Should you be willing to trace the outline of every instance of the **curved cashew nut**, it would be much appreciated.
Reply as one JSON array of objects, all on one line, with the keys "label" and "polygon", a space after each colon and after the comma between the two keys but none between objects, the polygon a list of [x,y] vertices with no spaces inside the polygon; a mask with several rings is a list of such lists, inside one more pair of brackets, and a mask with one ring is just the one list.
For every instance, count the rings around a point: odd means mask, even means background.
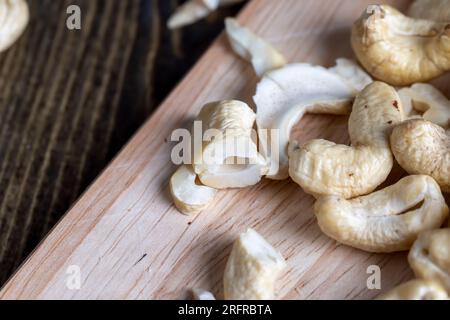
[{"label": "curved cashew nut", "polygon": [[352,146],[340,145],[320,139],[313,140],[300,147],[291,149],[289,161],[289,172],[292,179],[302,187],[304,191],[315,196],[324,195],[336,195],[348,198],[370,193],[388,177],[393,165],[393,158],[389,144],[389,135],[392,127],[403,120],[403,111],[399,96],[393,88],[381,82],[373,82],[364,89],[356,98],[349,121],[349,132]]},{"label": "curved cashew nut", "polygon": [[194,153],[194,162],[193,167],[201,182],[210,187],[219,189],[230,188],[240,188],[250,186],[259,182],[267,170],[266,161],[258,152],[256,142],[257,138],[253,128],[255,120],[255,113],[243,102],[235,100],[227,100],[210,103],[204,106],[199,115],[198,120],[201,121],[204,138],[209,141],[203,142],[203,148]]},{"label": "curved cashew nut", "polygon": [[416,82],[425,82],[441,75],[450,69],[450,24],[432,21],[408,18],[392,7],[385,5],[373,5],[368,7],[359,20],[355,22],[352,32],[352,45],[355,53],[361,63],[374,77],[394,85],[409,85]]},{"label": "curved cashew nut", "polygon": [[438,90],[430,84],[419,83],[413,85],[409,88],[402,88],[398,93],[402,100],[403,106],[409,106],[409,110],[405,110],[405,114],[412,113],[412,108],[423,113],[423,119],[434,123],[442,127],[447,128],[450,122],[450,100]]},{"label": "curved cashew nut", "polygon": [[408,260],[417,277],[438,281],[446,290],[449,295],[450,293],[450,229],[440,229],[424,232],[419,237],[412,247],[408,256]]},{"label": "curved cashew nut", "polygon": [[0,0],[0,52],[4,51],[10,47],[23,33],[29,21],[29,10],[27,2],[24,0]]},{"label": "curved cashew nut", "polygon": [[433,20],[438,21],[450,21],[450,0],[415,0],[408,10],[408,15],[413,18]]},{"label": "curved cashew nut", "polygon": [[238,240],[234,243],[232,251],[227,263],[224,276],[224,296],[226,300],[266,300],[273,299],[274,293],[275,282],[279,275],[286,266],[286,262],[280,253],[275,250],[265,239],[252,229],[248,229],[245,233],[241,234]]},{"label": "curved cashew nut", "polygon": [[263,39],[257,36],[250,30],[239,25],[236,19],[228,18],[225,20],[226,32],[230,43],[234,52],[247,61],[251,62],[256,73],[260,78],[268,71],[280,68],[287,63],[283,55],[280,53]]},{"label": "curved cashew nut", "polygon": [[214,198],[218,190],[209,187],[200,185],[196,183],[197,176],[190,165],[181,165],[172,176],[170,180],[170,191],[176,207],[181,212],[187,215],[196,214],[203,210]]},{"label": "curved cashew nut", "polygon": [[401,167],[411,174],[425,174],[434,178],[438,182],[443,192],[450,192],[450,137],[443,128],[430,122],[419,119],[414,119],[405,122],[394,128],[391,137],[391,147],[394,155]]},{"label": "curved cashew nut", "polygon": [[325,234],[341,243],[370,252],[391,252],[409,249],[419,233],[425,230],[440,227],[448,215],[448,208],[438,185],[430,176],[407,176],[394,185],[369,195],[349,200],[336,196],[325,196],[318,199],[314,208],[317,219],[320,227]]},{"label": "curved cashew nut", "polygon": [[360,88],[354,84],[361,80],[371,82],[370,76],[362,77],[363,72],[358,66],[348,60],[338,59],[336,67],[329,69],[318,66],[314,66],[307,64],[292,64],[267,73],[258,84],[256,93],[253,99],[257,108],[256,120],[260,142],[261,153],[265,156],[269,163],[270,167],[267,177],[273,179],[285,179],[289,176],[288,171],[289,162],[288,157],[288,144],[291,131],[294,125],[302,118],[305,113],[323,113],[340,115],[349,113],[351,109],[351,103]]},{"label": "curved cashew nut", "polygon": [[448,298],[446,291],[436,282],[427,280],[417,279],[406,282],[400,285],[388,292],[378,297],[377,300],[447,300]]}]

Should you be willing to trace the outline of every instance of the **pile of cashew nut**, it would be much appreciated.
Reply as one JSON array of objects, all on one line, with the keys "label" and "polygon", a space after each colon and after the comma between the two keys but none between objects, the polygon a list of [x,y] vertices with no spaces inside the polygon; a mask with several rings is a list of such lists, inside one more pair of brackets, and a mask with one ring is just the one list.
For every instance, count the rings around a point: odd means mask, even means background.
[{"label": "pile of cashew nut", "polygon": [[[450,0],[416,0],[410,9],[411,18],[386,5],[370,5],[353,25],[351,43],[361,67],[355,61],[338,58],[335,66],[330,68],[303,63],[288,63],[279,51],[233,19],[226,19],[226,30],[233,52],[251,63],[260,80],[253,98],[256,112],[243,102],[235,100],[218,101],[205,105],[198,117],[204,124],[203,130],[214,129],[221,135],[204,143],[201,153],[192,155],[193,165],[182,165],[173,176],[170,183],[175,205],[184,214],[194,214],[206,209],[220,189],[239,188],[255,185],[263,178],[279,180],[290,178],[315,199],[314,212],[320,229],[329,237],[341,243],[367,252],[384,253],[410,250],[408,260],[417,278],[386,293],[379,299],[447,299],[450,294],[450,229],[440,229],[448,217],[449,210],[442,192],[450,192],[450,134],[450,101],[438,90],[426,82],[450,71]],[[267,299],[275,296],[275,281],[286,265],[281,254],[251,228],[234,243],[224,275],[224,299]],[[291,139],[291,130],[306,112],[342,115],[350,114],[348,123],[351,145],[341,145],[321,138],[301,143]],[[383,189],[379,189],[391,172],[396,161],[410,175]],[[210,293],[196,288],[197,299],[214,298]],[[228,159],[241,159],[240,165],[228,165]],[[256,125],[257,135],[251,132]],[[435,5],[447,10],[436,9]]]}]

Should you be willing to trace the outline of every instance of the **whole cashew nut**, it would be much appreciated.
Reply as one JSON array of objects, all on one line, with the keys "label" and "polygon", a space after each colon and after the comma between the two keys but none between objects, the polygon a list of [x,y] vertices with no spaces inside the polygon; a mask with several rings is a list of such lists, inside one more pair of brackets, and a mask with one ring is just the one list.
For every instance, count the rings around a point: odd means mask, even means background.
[{"label": "whole cashew nut", "polygon": [[440,227],[448,215],[448,208],[438,185],[430,176],[407,176],[394,185],[369,195],[349,200],[336,196],[327,196],[319,198],[314,206],[314,210],[321,230],[330,237],[344,244],[363,250],[371,252],[395,252],[409,249],[421,231]]},{"label": "whole cashew nut", "polygon": [[362,65],[375,77],[390,84],[399,86],[410,85],[417,82],[425,82],[441,75],[450,69],[450,23],[416,19],[407,17],[392,7],[385,5],[370,5],[353,26],[351,42],[355,53]]},{"label": "whole cashew nut", "polygon": [[27,2],[24,0],[0,0],[0,52],[4,51],[10,47],[23,33],[29,21],[29,10]]},{"label": "whole cashew nut", "polygon": [[252,229],[248,229],[245,233],[241,234],[238,240],[234,243],[232,251],[227,263],[224,278],[224,296],[226,300],[267,300],[274,298],[275,282],[279,275],[286,266],[286,262],[280,253],[275,250],[265,239]]},{"label": "whole cashew nut", "polygon": [[445,288],[448,294],[450,294],[450,228],[445,229],[438,229],[424,232],[420,235],[409,252],[408,259],[410,265],[417,277],[425,279],[437,281]]},{"label": "whole cashew nut", "polygon": [[437,282],[428,280],[417,279],[406,282],[400,285],[388,292],[378,297],[377,296],[377,300],[447,300],[448,298],[446,291]]},{"label": "whole cashew nut", "polygon": [[444,129],[437,125],[427,121],[419,119],[414,119],[405,122],[394,128],[391,137],[391,143],[392,151],[401,167],[411,174],[425,174],[434,178],[438,182],[443,192],[450,192],[450,137]]},{"label": "whole cashew nut", "polygon": [[289,172],[292,179],[302,187],[304,191],[315,196],[326,195],[336,195],[348,198],[370,193],[388,177],[393,165],[393,158],[389,144],[389,137],[392,127],[403,120],[403,111],[399,96],[393,88],[381,82],[373,82],[364,89],[356,98],[349,121],[349,132],[352,146],[338,145],[332,142],[319,139],[313,140],[298,148],[291,148],[289,163]]}]

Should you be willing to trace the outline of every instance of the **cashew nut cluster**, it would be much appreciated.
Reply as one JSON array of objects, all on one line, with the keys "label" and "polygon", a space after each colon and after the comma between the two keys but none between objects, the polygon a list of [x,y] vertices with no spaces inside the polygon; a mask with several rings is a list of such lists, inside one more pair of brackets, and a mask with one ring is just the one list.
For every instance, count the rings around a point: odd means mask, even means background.
[{"label": "cashew nut cluster", "polygon": [[202,149],[193,155],[193,167],[201,182],[205,185],[216,189],[235,188],[241,188],[254,185],[259,182],[267,170],[266,161],[258,151],[256,134],[253,130],[256,115],[251,108],[243,102],[235,100],[225,100],[204,105],[197,119],[201,121],[204,138]]},{"label": "cashew nut cluster", "polygon": [[385,180],[391,171],[393,164],[393,158],[389,144],[389,137],[392,127],[401,122],[403,118],[403,112],[400,99],[395,89],[382,82],[374,82],[366,87],[356,98],[349,120],[349,130],[351,146],[336,144],[332,142],[320,139],[313,140],[300,147],[292,147],[289,160],[289,173],[292,179],[302,187],[304,191],[315,196],[326,195],[336,195],[346,199],[370,193]]},{"label": "cashew nut cluster", "polygon": [[446,292],[438,282],[427,280],[417,279],[406,282],[400,285],[388,292],[378,297],[377,300],[445,300],[449,299]]},{"label": "cashew nut cluster", "polygon": [[423,119],[434,123],[444,128],[448,128],[450,123],[450,100],[432,85],[423,83],[418,83],[407,88],[403,88],[398,92],[405,110],[405,114],[410,115],[416,115],[415,111],[423,112]]},{"label": "cashew nut cluster", "polygon": [[423,232],[418,238],[411,249],[408,258],[409,263],[417,277],[429,280],[433,280],[441,284],[446,290],[448,295],[450,292],[450,228],[445,229],[440,229]]},{"label": "cashew nut cluster", "polygon": [[21,36],[25,29],[29,21],[29,10],[27,2],[24,0],[0,0],[0,52],[4,51],[10,47]]},{"label": "cashew nut cluster", "polygon": [[360,18],[354,23],[351,40],[354,51],[362,65],[375,77],[390,84],[400,86],[410,85],[417,82],[425,82],[441,75],[450,69],[450,22],[441,22],[416,19],[407,17],[392,7],[385,5],[371,5],[364,12]]},{"label": "cashew nut cluster", "polygon": [[444,192],[450,192],[450,137],[443,128],[428,121],[417,119],[412,119],[401,124],[394,128],[391,137],[391,143],[392,151],[401,167],[411,174],[425,174],[434,178]]},{"label": "cashew nut cluster", "polygon": [[286,266],[286,262],[280,253],[275,250],[262,236],[252,229],[248,229],[245,233],[241,234],[238,240],[234,243],[232,251],[227,263],[224,276],[224,297],[228,300],[269,300],[274,298],[275,284],[277,278]]},{"label": "cashew nut cluster", "polygon": [[175,29],[179,28],[195,23],[195,22],[204,18],[220,7],[244,1],[245,0],[188,0],[181,5],[169,19],[167,25],[169,29]]},{"label": "cashew nut cluster", "polygon": [[408,11],[408,15],[413,18],[433,20],[438,21],[450,21],[450,0],[415,0],[410,7]]},{"label": "cashew nut cluster", "polygon": [[408,176],[393,185],[369,195],[349,200],[338,196],[325,196],[318,199],[314,207],[315,213],[321,230],[330,237],[344,244],[363,250],[371,252],[392,252],[406,250],[410,248],[420,232],[431,229],[440,227],[448,215],[448,208],[438,185],[431,177],[423,175],[421,176]]}]

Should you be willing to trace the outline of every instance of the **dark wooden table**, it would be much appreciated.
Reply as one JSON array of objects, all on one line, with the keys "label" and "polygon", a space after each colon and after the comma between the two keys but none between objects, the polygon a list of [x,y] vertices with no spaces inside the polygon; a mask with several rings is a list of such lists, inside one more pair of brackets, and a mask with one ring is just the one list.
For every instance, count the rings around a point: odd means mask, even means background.
[{"label": "dark wooden table", "polygon": [[[182,0],[30,0],[31,20],[26,32],[12,48],[0,55],[0,286],[6,280],[79,196],[195,62],[223,28],[223,17],[236,14],[241,6],[234,6],[213,14],[206,20],[182,30],[171,32],[164,26],[168,17]],[[79,5],[82,13],[82,30],[68,30],[66,26],[67,7],[72,4]]]}]

